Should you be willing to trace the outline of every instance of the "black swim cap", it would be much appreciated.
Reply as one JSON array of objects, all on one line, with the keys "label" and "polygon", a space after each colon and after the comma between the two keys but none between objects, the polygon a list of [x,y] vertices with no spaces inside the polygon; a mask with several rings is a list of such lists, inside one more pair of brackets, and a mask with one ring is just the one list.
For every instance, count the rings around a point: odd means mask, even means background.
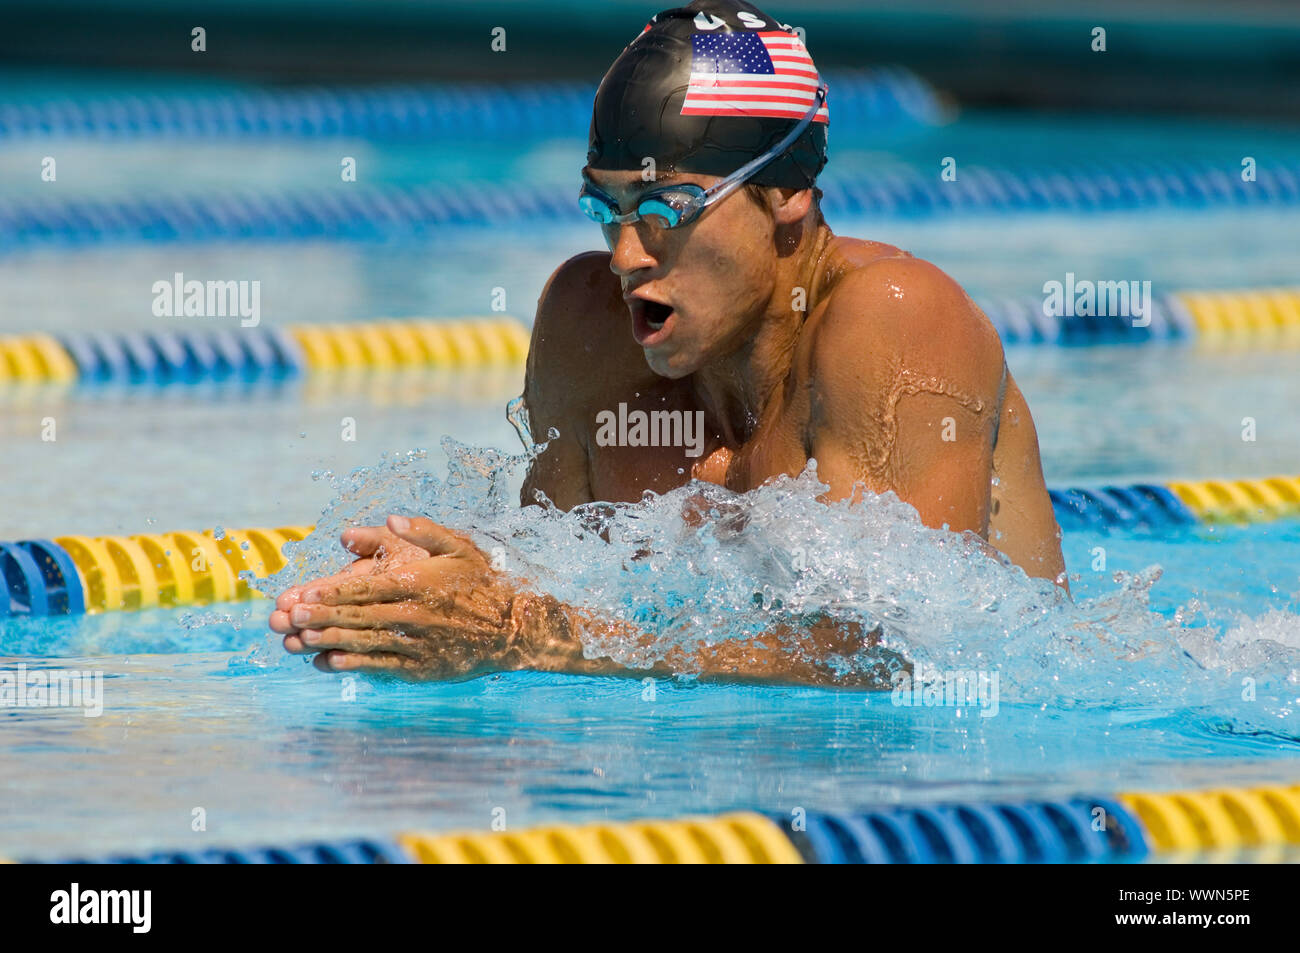
[{"label": "black swim cap", "polygon": [[[596,94],[589,136],[588,167],[603,170],[643,170],[645,158],[653,158],[656,172],[678,171],[725,176],[777,144],[808,113],[820,79],[807,51],[792,30],[743,0],[696,0],[687,6],[660,12],[624,50],[605,75]],[[826,162],[828,112],[824,104],[814,120],[787,151],[749,179],[756,184],[800,189],[810,187]]]}]

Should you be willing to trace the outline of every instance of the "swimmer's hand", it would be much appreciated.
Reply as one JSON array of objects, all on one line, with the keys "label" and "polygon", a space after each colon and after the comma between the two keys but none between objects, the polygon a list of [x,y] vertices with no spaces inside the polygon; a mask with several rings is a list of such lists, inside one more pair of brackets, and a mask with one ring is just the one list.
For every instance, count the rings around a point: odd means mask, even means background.
[{"label": "swimmer's hand", "polygon": [[492,671],[524,667],[525,662],[511,646],[511,616],[517,590],[504,575],[496,571],[469,538],[426,519],[390,516],[385,527],[358,528],[344,533],[344,544],[362,557],[341,573],[294,588],[281,595],[270,619],[271,630],[284,635],[284,649],[295,654],[315,654],[314,665],[323,671],[387,675],[410,681],[466,678]]},{"label": "swimmer's hand", "polygon": [[335,575],[289,588],[277,598],[276,607],[270,618],[270,628],[281,634],[296,632],[296,627],[290,621],[290,611],[301,602],[307,588],[318,588],[323,584],[334,584],[354,576],[375,573],[381,565],[389,569],[430,555],[425,549],[404,540],[383,526],[350,528],[341,534],[341,541],[345,549],[359,557],[347,567]]}]

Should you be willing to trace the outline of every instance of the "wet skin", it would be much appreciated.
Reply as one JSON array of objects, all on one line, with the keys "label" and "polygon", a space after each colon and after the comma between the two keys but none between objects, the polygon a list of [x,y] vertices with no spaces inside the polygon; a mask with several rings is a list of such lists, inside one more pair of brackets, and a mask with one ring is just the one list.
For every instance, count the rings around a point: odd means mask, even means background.
[{"label": "wet skin", "polygon": [[[1005,363],[996,330],[956,283],[934,266],[886,244],[834,236],[819,217],[811,190],[764,189],[757,197],[742,190],[710,208],[695,223],[671,230],[640,222],[602,228],[608,251],[581,254],[556,269],[538,302],[524,393],[535,435],[560,431],[524,481],[524,504],[539,490],[563,509],[591,501],[636,501],[646,489],[662,493],[696,478],[744,492],[779,474],[797,475],[814,458],[829,500],[891,490],[916,508],[925,525],[975,533],[1029,574],[1066,584],[1058,530],[1043,479],[1032,416]],[[604,620],[585,618],[494,570],[467,538],[425,520],[390,521],[387,527],[350,530],[343,542],[360,557],[345,573],[282,593],[270,621],[290,652],[317,653],[317,668],[393,674],[408,679],[465,677],[493,670],[526,668],[594,674],[625,674],[612,661],[582,657],[582,634],[621,628]],[[858,627],[829,620],[796,630],[782,626],[764,646],[740,644],[664,661],[662,670],[697,670],[707,677],[800,682],[834,682],[820,658],[860,650],[871,638]],[[688,457],[687,448],[600,446],[597,415],[622,404],[630,409],[704,411],[704,454]],[[628,210],[640,191],[671,181],[643,182],[637,172],[587,171],[589,179]],[[683,174],[677,180],[710,186],[716,177]],[[626,639],[650,641],[648,634],[619,630]],[[866,672],[850,684],[873,684]]]}]

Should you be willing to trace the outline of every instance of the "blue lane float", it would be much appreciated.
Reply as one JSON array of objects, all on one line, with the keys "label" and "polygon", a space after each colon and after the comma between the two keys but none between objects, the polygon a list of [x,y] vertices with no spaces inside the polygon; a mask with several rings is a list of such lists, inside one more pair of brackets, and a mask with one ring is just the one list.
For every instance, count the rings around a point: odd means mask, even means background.
[{"label": "blue lane float", "polygon": [[956,181],[942,181],[937,174],[915,170],[894,170],[849,178],[831,174],[823,185],[826,211],[838,214],[922,218],[962,213],[1039,212],[1081,213],[1169,208],[1201,208],[1231,206],[1294,205],[1300,201],[1300,162],[1293,160],[1272,163],[1258,171],[1256,181],[1246,182],[1226,168],[1201,160],[1171,160],[1159,162],[1107,162],[1067,165],[1048,174],[1034,168],[998,168],[964,167]]},{"label": "blue lane float", "polygon": [[1139,530],[1164,530],[1200,523],[1200,518],[1167,487],[1153,484],[1141,484],[1128,487],[1072,488],[1048,490],[1061,530],[1103,530],[1116,529]]},{"label": "blue lane float", "polygon": [[[468,84],[280,91],[256,89],[207,94],[133,95],[0,104],[0,139],[31,137],[92,137],[107,140],[148,137],[189,139],[332,138],[422,142],[465,137],[518,140],[522,137],[586,136],[596,87],[595,83],[549,82],[526,85]],[[934,90],[916,75],[902,68],[881,68],[876,70],[828,74],[837,123],[878,128],[886,124],[933,123],[943,112]]]},{"label": "blue lane float", "polygon": [[232,330],[189,329],[111,334],[104,332],[74,332],[58,336],[76,366],[79,380],[90,383],[147,384],[190,383],[213,380],[287,378],[297,376],[305,366],[300,347],[289,332],[281,328],[257,327]]},{"label": "blue lane float", "polygon": [[0,573],[3,577],[6,589],[4,598],[0,598],[0,616],[15,614],[46,615],[50,613],[50,599],[45,576],[37,562],[26,548],[14,543],[0,543]]},{"label": "blue lane float", "polygon": [[0,594],[0,616],[81,614],[85,612],[84,587],[72,557],[61,547],[47,538],[0,544],[0,572],[6,588]]},{"label": "blue lane float", "polygon": [[1141,827],[1133,815],[1113,800],[1078,798],[1071,800],[1030,801],[996,804],[979,803],[889,808],[853,813],[806,813],[800,825],[792,825],[789,815],[767,815],[784,831],[807,862],[834,864],[883,863],[1076,863],[1142,859],[1149,850]]},{"label": "blue lane float", "polygon": [[[350,183],[335,190],[262,194],[180,195],[124,199],[10,203],[0,209],[0,250],[33,246],[75,246],[106,243],[242,241],[375,241],[425,237],[450,226],[515,225],[522,221],[582,224],[585,220],[567,190],[517,183],[489,187],[474,184],[371,187]],[[1207,189],[1205,163],[1171,163],[1158,174],[1141,175],[1137,166],[1126,173],[1133,189],[1100,191],[1097,184],[1114,176],[1085,167],[1055,176],[1053,184],[1031,172],[1008,169],[966,169],[958,181],[942,183],[936,174],[913,170],[843,178],[833,171],[823,185],[823,207],[829,216],[924,218],[965,214],[1079,213],[1238,206],[1293,206],[1300,203],[1300,162],[1280,163],[1259,170],[1256,182],[1233,181],[1223,189]],[[1021,314],[1024,335],[1096,337],[1088,320],[1036,328],[1033,312]],[[1185,323],[1184,316],[1170,312],[1160,318],[1169,334]],[[1001,182],[1006,188],[989,189],[982,178]],[[1097,318],[1103,330],[1115,322]]]},{"label": "blue lane float", "polygon": [[[320,843],[287,847],[268,846],[237,849],[211,849],[200,851],[168,851],[145,854],[115,854],[93,859],[77,857],[59,859],[51,862],[62,864],[114,864],[233,865],[362,864],[408,864],[412,862],[396,843],[378,840],[354,840],[331,843]],[[27,861],[34,864],[42,861]]]},{"label": "blue lane float", "polygon": [[1030,345],[1089,346],[1106,343],[1143,343],[1186,340],[1197,337],[1197,322],[1176,294],[1158,294],[1151,297],[1142,324],[1135,324],[1133,317],[1116,315],[1057,315],[1048,313],[1044,306],[1044,298],[978,298],[977,302],[1007,345]]},{"label": "blue lane float", "polygon": [[966,805],[940,808],[951,813],[954,817],[968,832],[977,849],[977,853],[982,862],[1019,863],[1028,862],[1028,856],[1023,842],[1002,816],[991,805],[974,803]]}]

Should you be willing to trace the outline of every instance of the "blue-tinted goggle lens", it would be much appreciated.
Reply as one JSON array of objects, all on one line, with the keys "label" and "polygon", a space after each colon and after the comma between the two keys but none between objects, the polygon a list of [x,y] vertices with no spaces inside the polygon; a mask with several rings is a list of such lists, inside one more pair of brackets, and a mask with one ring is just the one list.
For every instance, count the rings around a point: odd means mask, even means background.
[{"label": "blue-tinted goggle lens", "polygon": [[[690,220],[697,210],[695,202],[705,191],[697,186],[684,186],[677,188],[659,190],[643,196],[636,208],[635,217],[646,220],[659,227],[674,228]],[[585,186],[579,195],[579,205],[583,212],[595,222],[605,225],[628,219],[622,217],[610,198]]]},{"label": "blue-tinted goggle lens", "polygon": [[689,196],[684,196],[679,193],[660,193],[643,199],[637,206],[637,213],[643,219],[647,219],[653,224],[668,228],[676,227],[681,223],[689,204]]},{"label": "blue-tinted goggle lens", "polygon": [[583,212],[594,221],[602,225],[613,223],[616,213],[610,203],[599,196],[584,190],[579,197],[579,205]]}]

